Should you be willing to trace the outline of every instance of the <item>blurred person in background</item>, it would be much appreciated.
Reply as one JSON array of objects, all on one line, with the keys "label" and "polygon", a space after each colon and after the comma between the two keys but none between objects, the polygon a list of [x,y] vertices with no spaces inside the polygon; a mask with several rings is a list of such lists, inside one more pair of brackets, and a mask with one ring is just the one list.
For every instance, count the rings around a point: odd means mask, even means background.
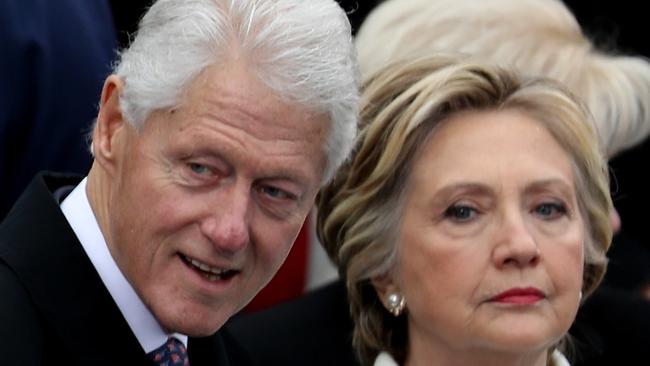
[{"label": "blurred person in background", "polygon": [[37,172],[43,170],[65,171],[81,174],[87,172],[91,162],[91,158],[85,137],[89,132],[97,112],[97,104],[104,79],[110,72],[111,64],[115,58],[116,42],[115,30],[108,1],[62,0],[58,1],[8,0],[0,3],[0,45],[2,49],[0,60],[0,176],[0,220],[4,217],[25,187]]}]

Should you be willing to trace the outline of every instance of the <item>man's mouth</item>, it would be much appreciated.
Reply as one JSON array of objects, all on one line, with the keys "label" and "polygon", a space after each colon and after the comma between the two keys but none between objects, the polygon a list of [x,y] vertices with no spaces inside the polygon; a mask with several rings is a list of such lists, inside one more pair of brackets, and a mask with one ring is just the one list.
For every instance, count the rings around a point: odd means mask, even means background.
[{"label": "man's mouth", "polygon": [[211,281],[227,280],[231,278],[239,272],[238,270],[234,270],[214,267],[182,254],[180,254],[180,257],[185,264],[189,267],[194,270],[205,278]]}]

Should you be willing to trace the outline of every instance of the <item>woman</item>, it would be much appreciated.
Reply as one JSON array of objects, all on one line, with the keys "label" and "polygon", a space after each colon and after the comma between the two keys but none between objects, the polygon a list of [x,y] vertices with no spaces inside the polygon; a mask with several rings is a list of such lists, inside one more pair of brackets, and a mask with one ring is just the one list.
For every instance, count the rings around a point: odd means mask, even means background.
[{"label": "woman", "polygon": [[[612,48],[611,41],[607,48],[599,47],[583,29],[566,4],[558,0],[386,0],[373,10],[360,28],[355,43],[357,48],[362,75],[367,78],[378,68],[399,60],[450,52],[471,55],[484,62],[491,62],[529,76],[551,78],[560,82],[585,103],[591,113],[602,144],[610,159],[626,154],[613,162],[614,199],[625,223],[621,232],[621,220],[615,208],[610,217],[613,230],[619,234],[613,240],[613,250],[608,253],[611,263],[603,284],[584,306],[573,329],[576,340],[576,364],[594,366],[620,363],[622,353],[633,359],[649,358],[650,314],[650,280],[649,249],[647,245],[644,209],[647,205],[647,191],[637,172],[647,158],[647,147],[637,148],[650,132],[650,63],[647,58],[623,53]],[[608,33],[601,29],[601,36]]]},{"label": "woman", "polygon": [[390,66],[375,74],[366,84],[361,116],[362,130],[354,155],[319,197],[318,235],[346,282],[355,326],[354,343],[363,362],[370,365],[567,365],[560,350],[583,296],[589,295],[601,280],[606,266],[605,253],[613,235],[607,218],[611,207],[606,164],[587,112],[566,91],[550,81],[524,80],[502,69],[439,58],[426,58]]}]

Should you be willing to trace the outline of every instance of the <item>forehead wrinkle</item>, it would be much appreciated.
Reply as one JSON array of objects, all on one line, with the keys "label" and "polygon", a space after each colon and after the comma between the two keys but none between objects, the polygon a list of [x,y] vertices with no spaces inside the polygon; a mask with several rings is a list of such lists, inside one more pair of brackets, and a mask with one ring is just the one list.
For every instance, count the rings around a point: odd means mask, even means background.
[{"label": "forehead wrinkle", "polygon": [[[204,123],[193,123],[187,126],[187,136],[193,143],[193,150],[199,153],[212,155],[229,160],[246,160],[254,164],[253,169],[261,176],[276,179],[287,179],[305,185],[309,180],[309,174],[303,164],[274,163],[272,159],[265,159],[270,156],[291,158],[302,157],[302,153],[290,153],[286,151],[295,151],[290,145],[279,151],[269,151],[263,149],[264,144],[251,143],[251,138],[257,141],[264,142],[255,136],[246,134],[242,136],[238,131],[238,127],[227,124],[215,124],[212,118]],[[227,139],[218,138],[223,143],[214,147],[214,139],[207,130],[212,131]],[[289,140],[293,145],[301,142]],[[250,160],[251,155],[258,158]]]},{"label": "forehead wrinkle", "polygon": [[[215,121],[216,116],[207,116],[202,118],[200,123],[195,123],[188,126],[188,136],[196,145],[200,142],[215,150],[222,151],[230,151],[234,154],[236,150],[249,153],[256,153],[261,156],[290,157],[296,155],[300,155],[293,146],[302,143],[302,141],[291,139],[273,138],[265,139],[251,133],[247,130],[242,131],[241,126],[233,123],[227,123],[222,120]],[[219,135],[220,145],[213,148],[215,138],[212,134]],[[272,146],[268,146],[268,141],[275,142]],[[236,146],[232,146],[233,142]]]},{"label": "forehead wrinkle", "polygon": [[[224,134],[229,128],[235,133],[227,133],[228,137],[235,139],[241,146],[249,149],[255,146],[261,147],[266,143],[272,143],[271,147],[279,150],[274,152],[275,156],[292,155],[296,145],[302,145],[308,137],[305,132],[311,136],[318,135],[324,135],[325,126],[310,120],[319,118],[316,113],[301,110],[296,107],[289,106],[269,95],[260,101],[247,98],[239,93],[226,90],[220,90],[212,95],[206,95],[202,100],[199,117],[211,129],[215,129]],[[255,105],[269,105],[277,106],[267,111],[256,109]],[[246,135],[236,140],[235,135],[239,135],[238,131],[242,131]],[[290,123],[297,118],[301,119],[296,123]],[[270,98],[270,103],[264,100]],[[269,154],[268,150],[263,152]],[[297,126],[298,122],[302,126]]]},{"label": "forehead wrinkle", "polygon": [[[254,100],[246,93],[240,92],[238,88],[221,88],[217,85],[210,84],[209,88],[211,92],[205,93],[202,99],[202,103],[204,111],[202,117],[206,116],[240,129],[244,130],[260,141],[277,140],[281,141],[301,138],[300,131],[291,125],[287,125],[279,116],[291,111],[293,116],[298,115],[298,107],[290,106],[269,92],[264,93],[263,98]],[[272,104],[273,108],[257,108],[262,105],[267,106]],[[313,113],[304,113],[305,116],[311,116]]]},{"label": "forehead wrinkle", "polygon": [[[221,116],[210,113],[207,113],[201,116],[201,123],[195,124],[189,127],[198,130],[193,134],[195,139],[204,137],[207,131],[214,131],[215,133],[225,137],[230,141],[235,142],[239,147],[248,151],[255,151],[263,154],[267,156],[271,155],[280,157],[285,156],[289,157],[297,154],[301,154],[300,149],[295,149],[296,145],[304,144],[303,140],[298,138],[298,133],[295,138],[283,136],[280,132],[274,136],[244,123],[230,122],[230,118],[220,118]],[[269,129],[278,132],[273,127]]]}]

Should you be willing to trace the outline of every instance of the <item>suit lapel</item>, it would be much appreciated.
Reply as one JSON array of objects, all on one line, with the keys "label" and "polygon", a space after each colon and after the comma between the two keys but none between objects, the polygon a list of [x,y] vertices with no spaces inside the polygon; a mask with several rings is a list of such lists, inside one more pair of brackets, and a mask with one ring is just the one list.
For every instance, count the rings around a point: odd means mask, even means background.
[{"label": "suit lapel", "polygon": [[226,327],[222,327],[219,332],[210,337],[200,338],[190,338],[188,348],[190,363],[193,366],[242,366],[254,364],[249,356],[240,344],[229,332]]},{"label": "suit lapel", "polygon": [[75,362],[61,361],[70,364],[77,363],[87,365],[150,364],[143,350],[98,275],[52,196],[51,192],[63,185],[77,184],[79,180],[66,177],[39,177],[28,187],[27,192],[7,218],[2,229],[4,233],[1,237],[12,238],[11,243],[2,244],[2,255],[24,284],[47,325],[69,351],[70,357],[79,357]]},{"label": "suit lapel", "polygon": [[218,334],[214,336],[203,338],[190,338],[188,344],[188,354],[190,362],[190,365],[195,366],[209,365],[218,366],[228,366],[230,365],[226,355],[225,348],[222,338]]}]

